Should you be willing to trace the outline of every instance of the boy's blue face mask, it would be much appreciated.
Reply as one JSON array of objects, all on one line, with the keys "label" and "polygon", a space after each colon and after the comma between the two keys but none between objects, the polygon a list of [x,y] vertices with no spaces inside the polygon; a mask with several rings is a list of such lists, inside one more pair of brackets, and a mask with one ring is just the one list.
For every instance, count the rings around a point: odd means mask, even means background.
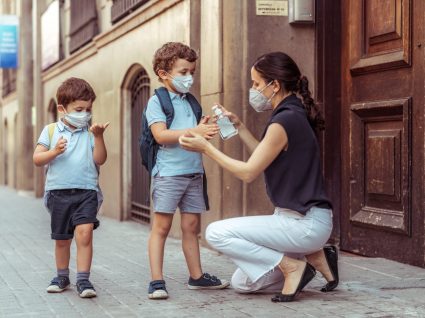
[{"label": "boy's blue face mask", "polygon": [[192,75],[178,76],[172,76],[172,75],[168,73],[166,73],[172,77],[172,84],[176,90],[180,93],[184,93],[182,94],[188,93],[193,83],[193,79]]}]

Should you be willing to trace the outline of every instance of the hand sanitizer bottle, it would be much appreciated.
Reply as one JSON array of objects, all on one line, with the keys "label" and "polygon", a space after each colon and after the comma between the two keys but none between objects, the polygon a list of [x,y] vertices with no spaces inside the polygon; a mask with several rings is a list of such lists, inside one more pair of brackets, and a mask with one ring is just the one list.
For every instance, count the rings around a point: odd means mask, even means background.
[{"label": "hand sanitizer bottle", "polygon": [[224,116],[222,109],[217,105],[212,106],[212,110],[217,117],[217,123],[219,127],[220,131],[220,135],[223,140],[226,140],[238,134],[238,129],[235,128],[233,124],[227,116]]}]

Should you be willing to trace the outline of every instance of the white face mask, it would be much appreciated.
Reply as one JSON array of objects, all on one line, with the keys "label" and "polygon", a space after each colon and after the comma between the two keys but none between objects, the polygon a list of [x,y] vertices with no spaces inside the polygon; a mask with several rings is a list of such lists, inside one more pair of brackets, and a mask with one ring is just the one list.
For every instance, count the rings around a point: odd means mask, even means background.
[{"label": "white face mask", "polygon": [[264,88],[259,91],[253,88],[250,88],[249,95],[249,102],[252,107],[258,112],[262,112],[267,111],[272,109],[272,105],[271,100],[275,95],[276,94],[274,91],[272,97],[268,98],[261,93],[274,81],[269,82]]},{"label": "white face mask", "polygon": [[193,83],[193,79],[192,75],[176,76],[175,77],[168,73],[166,73],[172,77],[172,83],[174,87],[179,93],[184,93],[182,94],[188,93]]},{"label": "white face mask", "polygon": [[92,116],[91,113],[85,112],[74,112],[70,113],[65,113],[64,119],[71,125],[77,128],[83,128],[87,126]]}]

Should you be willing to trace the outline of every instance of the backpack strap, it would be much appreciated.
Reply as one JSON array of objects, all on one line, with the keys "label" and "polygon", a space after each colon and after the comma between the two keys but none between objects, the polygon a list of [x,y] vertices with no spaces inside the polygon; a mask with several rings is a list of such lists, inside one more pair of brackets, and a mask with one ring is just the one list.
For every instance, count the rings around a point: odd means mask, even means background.
[{"label": "backpack strap", "polygon": [[170,127],[174,117],[174,108],[168,91],[165,87],[161,87],[157,89],[155,89],[155,94],[158,98],[163,111],[166,116],[166,125],[167,129]]},{"label": "backpack strap", "polygon": [[202,117],[202,107],[194,96],[190,93],[186,93],[186,95],[187,101],[188,101],[197,120],[198,125]]}]

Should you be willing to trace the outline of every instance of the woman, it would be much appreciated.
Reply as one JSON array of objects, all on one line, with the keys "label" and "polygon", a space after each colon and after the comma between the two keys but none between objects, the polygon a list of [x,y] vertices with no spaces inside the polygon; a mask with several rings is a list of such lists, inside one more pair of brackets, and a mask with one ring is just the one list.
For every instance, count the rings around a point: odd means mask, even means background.
[{"label": "woman", "polygon": [[[275,302],[289,302],[314,278],[317,269],[328,281],[321,291],[330,291],[338,285],[337,255],[335,247],[324,247],[332,231],[332,206],[325,194],[320,162],[320,152],[314,129],[323,129],[324,122],[309,92],[307,78],[302,76],[296,63],[285,53],[277,52],[264,55],[257,59],[251,70],[252,86],[249,97],[250,105],[258,112],[273,110],[260,142],[256,140],[235,114],[225,112],[239,129],[240,137],[252,154],[247,162],[235,160],[222,153],[200,135],[190,133],[180,138],[180,143],[185,149],[204,153],[244,182],[251,182],[264,171],[268,196],[276,207],[273,215],[233,218],[211,223],[206,230],[206,238],[211,246],[231,258],[238,267],[232,278],[232,287],[242,292],[272,290],[283,285],[281,292],[271,299]],[[296,95],[302,96],[302,102]]]}]

